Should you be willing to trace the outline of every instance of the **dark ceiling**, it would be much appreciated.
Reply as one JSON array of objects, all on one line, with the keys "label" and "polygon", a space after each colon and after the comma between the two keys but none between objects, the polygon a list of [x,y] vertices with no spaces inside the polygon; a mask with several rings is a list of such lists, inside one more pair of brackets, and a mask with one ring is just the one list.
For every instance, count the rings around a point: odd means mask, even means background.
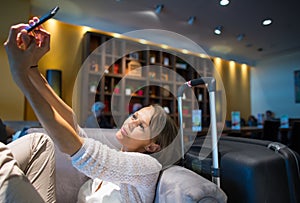
[{"label": "dark ceiling", "polygon": [[[55,18],[68,23],[79,25],[85,25],[98,29],[111,32],[123,33],[140,29],[160,29],[174,32],[184,36],[192,40],[202,47],[209,55],[221,57],[230,60],[234,60],[240,63],[247,63],[254,66],[259,60],[280,55],[294,52],[300,50],[300,22],[299,1],[295,0],[287,0],[283,1],[277,0],[231,0],[229,5],[224,7],[220,6],[218,0],[164,0],[160,1],[156,0],[62,0],[59,4],[60,10]],[[36,0],[32,0],[32,14],[40,15],[56,5],[55,1]],[[222,35],[216,35],[212,32],[217,25],[223,25],[223,31]],[[261,23],[264,18],[270,18],[274,20],[271,25],[263,27]],[[163,4],[164,8],[160,14],[154,13],[155,7],[157,4]],[[188,24],[187,19],[191,16],[195,16],[196,19],[193,25]],[[243,40],[237,40],[238,34],[244,34]]]}]

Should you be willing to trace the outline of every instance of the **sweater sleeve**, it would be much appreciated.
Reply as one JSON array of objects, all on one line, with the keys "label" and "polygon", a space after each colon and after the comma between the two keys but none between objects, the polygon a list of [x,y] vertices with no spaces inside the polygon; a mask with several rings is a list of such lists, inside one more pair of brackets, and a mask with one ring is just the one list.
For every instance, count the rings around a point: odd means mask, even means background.
[{"label": "sweater sleeve", "polygon": [[99,178],[103,180],[112,182],[117,183],[125,183],[133,185],[146,186],[142,184],[147,184],[153,180],[157,179],[159,173],[161,169],[160,163],[154,158],[149,155],[133,152],[123,152],[112,149],[98,141],[94,140],[90,138],[84,138],[84,143],[79,151],[72,156],[72,163],[74,167],[92,179]]},{"label": "sweater sleeve", "polygon": [[79,136],[85,138],[87,138],[88,137],[86,132],[78,125],[77,129],[78,131]]}]

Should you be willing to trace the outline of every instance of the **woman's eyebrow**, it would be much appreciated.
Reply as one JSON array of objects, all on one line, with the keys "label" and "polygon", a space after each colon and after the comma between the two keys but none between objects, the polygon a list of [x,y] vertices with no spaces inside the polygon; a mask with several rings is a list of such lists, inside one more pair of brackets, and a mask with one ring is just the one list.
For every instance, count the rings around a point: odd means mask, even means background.
[{"label": "woman's eyebrow", "polygon": [[137,118],[139,118],[140,122],[147,126],[149,126],[149,125],[141,115],[142,114],[138,114],[138,111],[136,115],[137,115]]}]

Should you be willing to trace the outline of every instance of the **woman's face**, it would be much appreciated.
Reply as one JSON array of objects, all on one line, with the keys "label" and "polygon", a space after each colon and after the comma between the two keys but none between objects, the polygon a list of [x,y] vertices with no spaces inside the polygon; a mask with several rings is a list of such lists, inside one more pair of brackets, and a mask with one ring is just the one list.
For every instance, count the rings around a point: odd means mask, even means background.
[{"label": "woman's face", "polygon": [[123,146],[122,150],[124,151],[139,152],[145,152],[145,146],[146,146],[151,143],[150,136],[150,131],[149,124],[153,114],[154,114],[154,107],[150,106],[149,107],[145,107],[136,112],[127,119],[123,124],[121,128],[116,134],[116,136],[118,140],[122,145]]}]

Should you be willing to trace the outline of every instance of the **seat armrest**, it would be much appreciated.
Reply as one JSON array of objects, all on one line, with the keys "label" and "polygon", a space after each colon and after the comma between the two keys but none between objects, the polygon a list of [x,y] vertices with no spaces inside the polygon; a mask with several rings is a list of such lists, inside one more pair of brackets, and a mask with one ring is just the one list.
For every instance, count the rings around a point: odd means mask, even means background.
[{"label": "seat armrest", "polygon": [[227,202],[227,197],[225,193],[215,184],[192,171],[183,167],[179,166],[172,166],[172,167],[165,169],[162,173],[159,179],[156,191],[155,203],[180,202],[193,202],[202,203],[206,202],[215,203],[223,203]]}]

